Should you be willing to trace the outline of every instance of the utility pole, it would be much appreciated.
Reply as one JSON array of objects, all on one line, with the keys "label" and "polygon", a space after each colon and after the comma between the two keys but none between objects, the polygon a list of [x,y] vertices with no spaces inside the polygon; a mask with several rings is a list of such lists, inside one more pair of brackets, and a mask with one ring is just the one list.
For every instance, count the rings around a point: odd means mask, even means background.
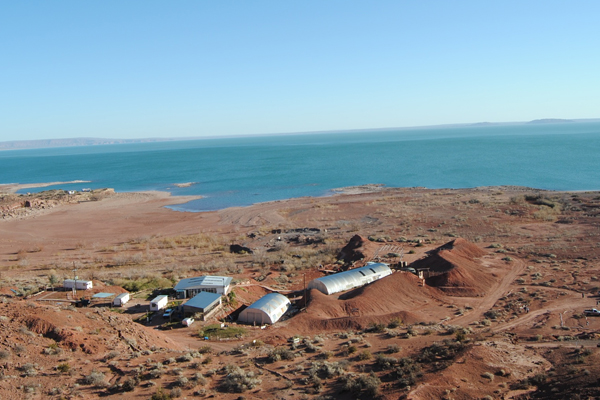
[{"label": "utility pole", "polygon": [[306,280],[306,275],[307,274],[303,273],[304,291],[304,307],[306,307],[307,299]]},{"label": "utility pole", "polygon": [[[73,269],[74,277],[73,294],[73,300],[76,300],[76,291],[77,275],[76,276],[77,269],[75,268]],[[75,266],[75,264],[73,261],[73,265]]]}]

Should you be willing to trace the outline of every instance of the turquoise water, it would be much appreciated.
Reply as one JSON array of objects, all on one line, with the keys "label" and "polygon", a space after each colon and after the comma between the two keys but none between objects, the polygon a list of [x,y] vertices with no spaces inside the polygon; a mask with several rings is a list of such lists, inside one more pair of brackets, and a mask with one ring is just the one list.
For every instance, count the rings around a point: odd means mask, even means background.
[{"label": "turquoise water", "polygon": [[[374,183],[395,187],[462,188],[497,185],[516,185],[559,190],[600,190],[600,122],[579,122],[556,124],[532,124],[383,130],[198,140],[188,141],[9,151],[0,152],[0,183],[25,183],[88,180],[92,183],[61,185],[61,189],[71,189],[112,187],[119,191],[165,190],[177,195],[201,195],[205,198],[172,208],[188,211],[212,210],[294,197],[327,195],[332,188]],[[174,183],[197,182],[192,187],[178,188]]]}]

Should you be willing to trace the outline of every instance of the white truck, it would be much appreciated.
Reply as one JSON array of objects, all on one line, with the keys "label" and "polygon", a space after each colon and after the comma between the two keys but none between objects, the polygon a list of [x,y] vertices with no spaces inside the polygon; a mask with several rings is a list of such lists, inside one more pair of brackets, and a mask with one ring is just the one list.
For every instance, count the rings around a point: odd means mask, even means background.
[{"label": "white truck", "polygon": [[68,279],[63,280],[63,288],[68,289],[84,290],[92,289],[93,285],[92,281]]},{"label": "white truck", "polygon": [[600,311],[594,308],[592,309],[588,309],[584,310],[584,314],[587,316],[600,316]]},{"label": "white truck", "polygon": [[160,295],[150,301],[150,311],[158,311],[166,307],[168,303],[168,296],[166,295]]},{"label": "white truck", "polygon": [[182,320],[182,324],[187,327],[188,327],[194,323],[194,319],[192,318],[186,318]]}]

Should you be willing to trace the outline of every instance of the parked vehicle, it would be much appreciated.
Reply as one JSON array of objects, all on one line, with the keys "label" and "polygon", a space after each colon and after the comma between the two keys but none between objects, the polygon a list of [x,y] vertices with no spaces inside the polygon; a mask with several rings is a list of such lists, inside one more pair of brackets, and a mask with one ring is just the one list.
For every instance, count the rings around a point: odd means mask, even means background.
[{"label": "parked vehicle", "polygon": [[600,316],[600,311],[594,308],[595,309],[588,309],[584,310],[584,314],[587,316]]},{"label": "parked vehicle", "polygon": [[170,318],[173,313],[174,310],[172,309],[168,309],[163,313],[163,317],[166,318]]},{"label": "parked vehicle", "polygon": [[194,319],[192,318],[186,318],[182,320],[182,324],[187,327],[188,327],[194,323]]}]

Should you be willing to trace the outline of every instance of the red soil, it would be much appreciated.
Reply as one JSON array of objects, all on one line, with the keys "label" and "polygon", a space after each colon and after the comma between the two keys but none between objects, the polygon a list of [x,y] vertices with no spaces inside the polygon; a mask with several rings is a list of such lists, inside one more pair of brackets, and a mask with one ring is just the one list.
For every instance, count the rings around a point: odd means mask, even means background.
[{"label": "red soil", "polygon": [[483,296],[496,280],[494,276],[488,272],[478,259],[487,254],[484,250],[462,238],[458,238],[432,251],[424,258],[413,262],[410,266],[418,270],[425,269],[426,285],[439,288],[448,294],[458,296]]},{"label": "red soil", "polygon": [[328,296],[314,289],[310,293],[308,306],[306,312],[294,318],[290,323],[290,327],[299,332],[331,331],[349,329],[362,329],[373,323],[382,323],[386,324],[393,318],[398,318],[407,323],[414,323],[422,320],[417,313],[422,307],[441,296],[441,294],[437,289],[421,285],[420,279],[411,273],[396,272],[390,276],[377,281],[369,285],[344,293],[338,297],[334,295]]},{"label": "red soil", "polygon": [[342,248],[338,255],[338,259],[343,261],[348,264],[354,262],[362,260],[367,260],[372,258],[380,246],[359,235],[354,235],[350,240],[346,246]]}]

